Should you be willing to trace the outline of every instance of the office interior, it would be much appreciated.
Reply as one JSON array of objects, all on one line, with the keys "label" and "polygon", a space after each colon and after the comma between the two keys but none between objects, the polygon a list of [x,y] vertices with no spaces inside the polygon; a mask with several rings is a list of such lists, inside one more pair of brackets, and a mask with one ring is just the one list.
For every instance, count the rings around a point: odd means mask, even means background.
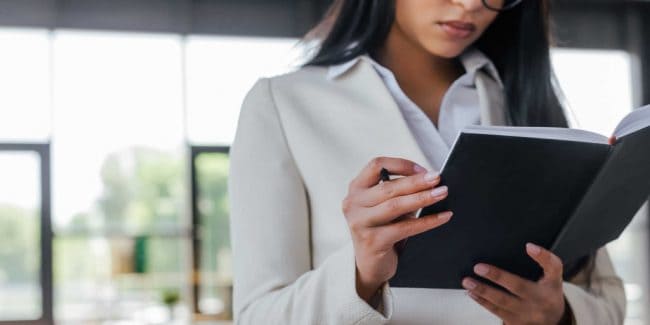
[{"label": "office interior", "polygon": [[[324,15],[330,0],[0,0],[0,324],[232,324],[232,257],[229,244],[227,182],[229,165],[228,154],[243,97],[258,77],[278,75],[295,69],[301,54],[297,41]],[[570,111],[572,126],[610,135],[617,122],[634,108],[650,103],[650,0],[554,0],[552,10],[555,45],[552,51],[553,66]],[[626,325],[650,324],[649,211],[646,204],[620,238],[607,246],[616,269],[624,281],[628,301]]]}]

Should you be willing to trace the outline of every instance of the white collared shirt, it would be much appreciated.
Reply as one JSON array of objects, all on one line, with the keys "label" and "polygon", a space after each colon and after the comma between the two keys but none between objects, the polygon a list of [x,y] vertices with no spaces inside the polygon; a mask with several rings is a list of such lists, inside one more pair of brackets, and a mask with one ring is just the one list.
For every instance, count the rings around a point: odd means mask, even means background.
[{"label": "white collared shirt", "polygon": [[399,85],[392,71],[377,62],[367,55],[362,55],[341,64],[329,66],[327,78],[334,79],[344,74],[361,59],[368,60],[382,78],[400,110],[415,139],[431,165],[439,171],[443,164],[459,132],[467,125],[476,125],[480,124],[479,96],[474,83],[476,72],[480,69],[484,68],[490,76],[502,87],[502,82],[494,65],[488,57],[476,48],[470,47],[458,57],[466,72],[453,82],[443,97],[438,118],[438,129],[429,118],[403,91]]}]

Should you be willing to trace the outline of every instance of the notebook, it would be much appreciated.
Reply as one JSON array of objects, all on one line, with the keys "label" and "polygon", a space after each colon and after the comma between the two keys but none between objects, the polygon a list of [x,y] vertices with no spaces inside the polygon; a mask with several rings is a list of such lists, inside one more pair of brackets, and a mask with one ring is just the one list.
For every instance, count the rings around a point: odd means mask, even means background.
[{"label": "notebook", "polygon": [[400,253],[396,275],[388,282],[395,287],[434,288],[461,288],[462,277],[474,275],[471,268],[478,262],[489,263],[531,280],[537,280],[542,274],[541,268],[526,254],[525,243],[532,242],[549,249],[561,258],[566,265],[594,252],[619,236],[650,195],[650,105],[632,111],[619,123],[614,132],[616,142],[611,146],[606,136],[578,129],[540,127],[468,126],[460,132],[441,170],[441,185],[448,185],[448,198],[416,212],[417,217],[451,209],[455,214],[447,224],[409,238]]}]

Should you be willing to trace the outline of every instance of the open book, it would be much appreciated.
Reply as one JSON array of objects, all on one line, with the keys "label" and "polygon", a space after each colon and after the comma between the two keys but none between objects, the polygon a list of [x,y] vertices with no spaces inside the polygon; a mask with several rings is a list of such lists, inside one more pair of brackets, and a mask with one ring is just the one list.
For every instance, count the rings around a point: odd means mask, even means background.
[{"label": "open book", "polygon": [[525,243],[532,242],[552,250],[566,265],[592,253],[620,235],[650,194],[650,105],[632,111],[619,123],[614,132],[615,142],[610,145],[608,137],[595,133],[576,129],[541,127],[467,126],[459,135],[441,171],[441,183],[449,186],[449,196],[443,201],[417,211],[417,217],[449,209],[454,212],[453,220],[442,226],[409,238],[399,258],[397,273],[389,282],[396,287],[445,288],[461,288],[461,279],[465,276],[473,275],[472,268],[478,261],[492,264],[529,279],[536,280],[542,275],[542,269],[525,253]]}]

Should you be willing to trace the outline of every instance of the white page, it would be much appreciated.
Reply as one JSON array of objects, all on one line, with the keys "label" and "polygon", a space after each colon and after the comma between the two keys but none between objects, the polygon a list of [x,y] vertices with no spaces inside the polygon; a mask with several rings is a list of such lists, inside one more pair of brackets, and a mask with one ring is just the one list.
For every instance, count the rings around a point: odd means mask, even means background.
[{"label": "white page", "polygon": [[545,139],[549,139],[586,142],[605,144],[608,144],[608,138],[600,134],[594,132],[578,129],[551,127],[522,127],[500,126],[483,126],[471,125],[464,128],[461,132],[471,134],[487,134],[507,136],[523,137]]},{"label": "white page", "polygon": [[624,117],[623,119],[617,126],[613,133],[616,138],[620,138],[626,135],[630,134],[646,127],[650,125],[650,105],[647,105],[640,108],[634,110]]}]

